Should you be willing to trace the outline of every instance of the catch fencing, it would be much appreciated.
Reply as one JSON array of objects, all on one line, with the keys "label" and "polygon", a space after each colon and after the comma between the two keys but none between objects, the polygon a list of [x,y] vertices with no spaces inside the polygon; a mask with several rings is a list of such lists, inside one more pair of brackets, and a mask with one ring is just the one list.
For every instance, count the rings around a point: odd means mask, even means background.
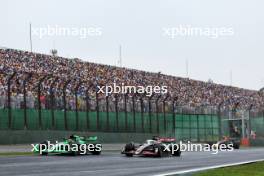
[{"label": "catch fencing", "polygon": [[[215,141],[219,139],[224,135],[231,137],[235,119],[240,123],[240,128],[247,129],[242,131],[244,136],[251,136],[252,131],[256,132],[258,138],[263,136],[264,119],[263,112],[254,113],[252,109],[239,113],[236,111],[223,109],[221,104],[215,107],[209,106],[205,106],[193,108],[186,106],[179,106],[177,97],[172,97],[168,95],[154,95],[148,98],[146,95],[132,94],[114,94],[107,96],[98,93],[95,84],[88,84],[81,80],[74,80],[74,87],[71,80],[65,80],[61,81],[59,77],[53,77],[49,75],[45,75],[37,79],[32,82],[32,74],[25,74],[28,76],[21,76],[21,73],[14,73],[10,74],[2,74],[5,78],[5,93],[0,95],[0,130],[51,130],[74,131],[108,132],[121,133],[149,133],[155,135],[159,135],[175,137],[182,140],[201,141]],[[21,83],[19,89],[20,93],[13,92],[14,86],[18,79]],[[60,86],[55,87],[57,82],[61,82]],[[241,119],[245,120],[241,126]],[[67,88],[71,85],[71,89]],[[243,118],[239,118],[242,114]],[[49,86],[46,86],[47,82]]]}]

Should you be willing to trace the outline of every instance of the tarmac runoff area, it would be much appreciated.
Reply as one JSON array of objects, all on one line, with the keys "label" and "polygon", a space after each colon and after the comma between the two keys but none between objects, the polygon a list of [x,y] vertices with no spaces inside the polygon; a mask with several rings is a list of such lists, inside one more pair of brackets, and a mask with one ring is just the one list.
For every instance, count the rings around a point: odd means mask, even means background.
[{"label": "tarmac runoff area", "polygon": [[[151,175],[170,175],[180,174],[225,166],[237,164],[241,164],[258,160],[264,160],[264,148],[252,148],[236,150],[231,152],[220,152],[217,154],[213,154],[210,152],[184,152],[181,157],[153,158],[136,157],[128,158],[120,154],[120,150],[113,150],[123,146],[120,144],[109,144],[104,146],[105,150],[98,156],[93,155],[77,156],[63,156],[59,155],[39,156],[38,155],[32,156],[4,156],[0,157],[0,175],[9,176],[13,175],[26,176],[62,176],[69,175],[74,176],[85,175],[108,176],[113,176],[136,175],[142,176]],[[11,147],[6,146],[9,150],[20,149],[21,152],[25,150],[21,146]],[[4,150],[3,146],[0,146],[0,152]]]}]

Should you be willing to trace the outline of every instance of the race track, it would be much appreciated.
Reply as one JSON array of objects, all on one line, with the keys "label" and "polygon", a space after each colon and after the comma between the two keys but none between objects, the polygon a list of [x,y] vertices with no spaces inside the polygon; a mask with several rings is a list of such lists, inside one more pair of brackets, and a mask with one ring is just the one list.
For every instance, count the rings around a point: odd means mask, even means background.
[{"label": "race track", "polygon": [[142,176],[149,175],[154,175],[176,171],[180,171],[204,167],[241,162],[252,160],[264,159],[264,148],[256,148],[254,149],[244,149],[231,152],[221,152],[215,155],[208,152],[186,152],[180,157],[156,158],[146,158],[138,157],[128,158],[121,155],[117,152],[106,152],[99,156],[76,156],[78,157],[70,156],[31,156],[9,157],[0,157],[0,175],[7,176],[15,175],[24,176],[44,176],[48,175],[53,176],[64,176],[69,175],[73,176],[82,175],[111,176],[138,175]]}]

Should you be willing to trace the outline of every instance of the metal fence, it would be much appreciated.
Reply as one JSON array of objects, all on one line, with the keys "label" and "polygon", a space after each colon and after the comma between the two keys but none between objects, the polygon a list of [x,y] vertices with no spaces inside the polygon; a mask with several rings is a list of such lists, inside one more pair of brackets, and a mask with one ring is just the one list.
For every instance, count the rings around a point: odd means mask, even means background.
[{"label": "metal fence", "polygon": [[257,145],[264,145],[264,110],[253,110],[249,112],[250,121],[249,128],[252,130],[249,133],[250,136],[252,140],[251,141],[251,142],[256,144]]},{"label": "metal fence", "polygon": [[39,114],[39,110],[33,109],[27,109],[27,116],[24,116],[24,109],[12,109],[11,123],[9,122],[8,113],[8,109],[0,109],[0,129],[4,129],[21,130],[25,129],[34,130],[66,130],[108,132],[125,132],[150,133],[164,135],[174,136],[178,139],[182,139],[196,141],[206,141],[217,140],[219,136],[219,132],[218,117],[214,114],[195,114],[161,113],[119,112],[101,112],[100,110],[98,115],[96,111],[82,112],[78,112],[78,118],[76,115],[75,111],[67,111],[66,117],[64,111],[60,110],[50,111],[52,110],[42,110],[40,117]]},{"label": "metal fence", "polygon": [[[95,84],[88,84],[82,81],[78,80],[73,89],[67,89],[72,80],[64,80],[62,85],[55,87],[60,78],[48,75],[40,77],[31,87],[35,92],[29,91],[29,87],[32,74],[29,73],[24,76],[17,76],[18,73],[4,75],[6,82],[5,93],[0,94],[0,130],[22,130],[26,129],[33,130],[62,130],[102,132],[149,133],[157,135],[163,135],[176,137],[178,139],[196,141],[216,141],[224,135],[231,136],[235,134],[240,137],[251,137],[254,131],[258,137],[263,136],[264,118],[263,111],[256,113],[251,108],[247,110],[237,110],[224,109],[221,104],[215,107],[207,106],[198,107],[178,106],[177,97],[154,95],[150,97],[137,94],[113,94],[109,96],[98,94]],[[20,79],[20,93],[13,94],[12,86],[17,79]],[[45,87],[44,81],[49,81],[49,87]]]},{"label": "metal fence", "polygon": [[246,139],[250,139],[250,144],[253,145],[264,145],[264,111],[260,109],[255,109],[253,105],[251,105],[251,106],[245,109],[241,109],[237,107],[230,109],[221,109],[220,113],[221,121],[221,136],[228,136],[236,138]]}]

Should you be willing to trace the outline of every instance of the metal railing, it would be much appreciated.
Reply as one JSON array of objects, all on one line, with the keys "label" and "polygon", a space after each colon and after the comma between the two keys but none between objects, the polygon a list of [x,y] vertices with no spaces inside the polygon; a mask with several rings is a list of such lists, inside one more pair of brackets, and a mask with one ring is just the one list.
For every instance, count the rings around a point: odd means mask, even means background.
[{"label": "metal railing", "polygon": [[[221,103],[217,106],[202,106],[198,107],[180,106],[178,103],[178,97],[171,97],[169,94],[165,95],[153,95],[149,97],[138,94],[113,94],[108,96],[102,95],[97,93],[96,84],[79,80],[61,78],[50,75],[43,75],[33,83],[37,87],[29,89],[30,81],[34,75],[27,73],[22,77],[16,77],[22,73],[16,73],[5,75],[7,87],[5,95],[5,103],[3,111],[0,115],[0,128],[5,129],[30,129],[47,130],[45,129],[60,130],[91,131],[118,132],[128,132],[149,133],[174,136],[199,141],[212,140],[216,140],[222,137],[228,131],[232,131],[231,121],[238,116],[236,107],[232,110],[223,108],[224,103]],[[247,128],[247,132],[244,131],[242,136],[250,136],[251,128],[256,130],[261,131],[259,127],[256,128],[256,122],[251,119],[263,119],[262,128],[264,125],[264,113],[256,115],[253,111],[251,107],[244,112],[248,112],[248,119],[246,119]],[[12,88],[15,81],[23,78],[23,99],[20,108],[12,106],[16,100]],[[28,98],[28,91],[35,91],[33,94],[33,100]],[[49,80],[49,88],[44,90],[43,85]],[[45,97],[46,103],[41,102],[41,97]],[[34,106],[29,107],[30,101],[33,101]],[[74,88],[69,89],[69,85]]]}]

